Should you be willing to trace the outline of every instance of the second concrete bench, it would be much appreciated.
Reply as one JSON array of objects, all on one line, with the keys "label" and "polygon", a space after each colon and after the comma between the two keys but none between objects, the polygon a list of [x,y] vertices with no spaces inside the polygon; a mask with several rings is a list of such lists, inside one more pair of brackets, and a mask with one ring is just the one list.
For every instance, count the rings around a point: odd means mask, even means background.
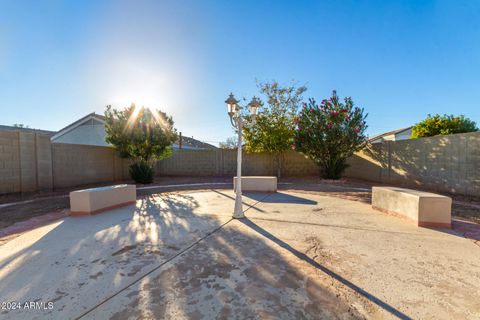
[{"label": "second concrete bench", "polygon": [[[243,176],[241,179],[242,191],[266,192],[277,192],[277,177],[273,176]],[[236,189],[236,185],[237,177],[234,177],[234,192]]]},{"label": "second concrete bench", "polygon": [[401,216],[421,227],[442,227],[451,228],[451,213],[452,199],[448,197],[432,193],[396,187],[372,187],[372,207],[383,212],[390,213]]}]

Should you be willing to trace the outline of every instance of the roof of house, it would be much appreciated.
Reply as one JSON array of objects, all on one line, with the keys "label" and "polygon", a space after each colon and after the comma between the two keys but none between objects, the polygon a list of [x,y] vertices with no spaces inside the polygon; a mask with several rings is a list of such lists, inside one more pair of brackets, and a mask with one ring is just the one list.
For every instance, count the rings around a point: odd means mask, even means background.
[{"label": "roof of house", "polygon": [[60,137],[79,126],[88,121],[92,119],[94,119],[102,123],[105,123],[105,117],[102,115],[96,114],[95,112],[91,112],[93,113],[88,114],[80,119],[63,128],[54,134],[51,139],[54,140]]},{"label": "roof of house", "polygon": [[[94,112],[89,114],[63,128],[57,132],[52,132],[52,140],[54,140],[73,130],[77,127],[93,119],[98,121],[104,124],[105,122],[105,117]],[[216,149],[217,147],[207,143],[198,140],[191,137],[182,136],[182,148],[189,149]],[[179,140],[177,140],[175,144],[179,145]]]},{"label": "roof of house", "polygon": [[14,126],[0,125],[0,130],[17,131],[25,132],[38,133],[45,134],[51,136],[52,136],[56,133],[53,131],[45,130],[30,128]]},{"label": "roof of house", "polygon": [[[191,149],[217,149],[217,147],[207,143],[197,140],[193,138],[182,136],[182,147],[188,148]],[[180,137],[179,137],[176,142],[178,146],[179,142]]]},{"label": "roof of house", "polygon": [[399,129],[398,129],[390,131],[380,134],[376,135],[369,139],[369,141],[373,141],[381,138],[386,136],[399,134],[412,128],[412,126],[410,126],[405,128]]}]

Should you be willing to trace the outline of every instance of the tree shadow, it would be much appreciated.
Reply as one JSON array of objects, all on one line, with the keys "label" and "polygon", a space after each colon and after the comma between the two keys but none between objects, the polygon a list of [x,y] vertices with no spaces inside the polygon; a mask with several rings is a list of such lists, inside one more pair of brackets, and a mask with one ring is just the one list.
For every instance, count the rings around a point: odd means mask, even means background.
[{"label": "tree shadow", "polygon": [[331,319],[359,319],[364,317],[352,306],[357,298],[347,298],[318,281],[314,268],[306,270],[293,260],[281,253],[262,237],[246,228],[237,220],[233,220],[213,234],[205,238],[192,249],[185,252],[169,264],[136,284],[128,288],[118,296],[92,311],[90,318],[107,317],[114,319],[145,318],[169,318],[175,311],[175,317],[193,319],[219,319],[240,318],[251,319],[266,318],[289,319]]},{"label": "tree shadow", "polygon": [[[137,205],[121,208],[90,217],[70,217],[28,233],[30,238],[21,243],[22,248],[11,247],[12,243],[8,243],[0,247],[0,301],[51,301],[55,303],[55,309],[46,311],[42,316],[74,315],[80,313],[81,309],[80,305],[94,305],[109,292],[123,286],[152,266],[170,257],[219,226],[223,220],[214,215],[197,215],[193,212],[200,204],[190,195],[175,195],[161,194],[145,197],[137,201]],[[2,310],[0,315],[13,316],[27,319],[39,316],[38,310]]]},{"label": "tree shadow", "polygon": [[183,194],[160,194],[138,200],[137,205],[111,211],[91,217],[69,218],[40,230],[30,244],[7,257],[1,251],[2,265],[0,272],[0,301],[53,301],[53,310],[18,310],[2,311],[1,316],[26,319],[33,318],[74,318],[83,315],[87,318],[160,318],[174,315],[192,318],[225,318],[239,316],[246,318],[364,318],[353,306],[358,298],[341,296],[318,280],[316,274],[299,268],[298,263],[281,253],[249,223],[241,230],[242,224],[220,212],[197,213],[201,203],[194,196]]}]

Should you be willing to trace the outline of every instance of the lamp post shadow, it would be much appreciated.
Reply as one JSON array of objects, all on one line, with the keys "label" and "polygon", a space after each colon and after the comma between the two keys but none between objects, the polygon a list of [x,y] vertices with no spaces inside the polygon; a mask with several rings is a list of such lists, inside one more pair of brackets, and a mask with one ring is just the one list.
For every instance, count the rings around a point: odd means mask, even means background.
[{"label": "lamp post shadow", "polygon": [[248,218],[238,219],[239,221],[267,239],[272,241],[282,248],[288,251],[298,258],[302,260],[336,280],[367,299],[382,309],[394,316],[400,319],[412,319],[412,318],[368,292],[328,268],[317,262],[305,254],[297,250],[285,242],[270,233],[256,224]]}]

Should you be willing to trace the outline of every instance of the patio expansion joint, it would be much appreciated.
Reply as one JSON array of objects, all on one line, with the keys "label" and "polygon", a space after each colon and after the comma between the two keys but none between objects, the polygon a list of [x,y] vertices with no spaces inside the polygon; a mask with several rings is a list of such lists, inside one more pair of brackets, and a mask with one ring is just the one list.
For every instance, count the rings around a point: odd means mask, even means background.
[{"label": "patio expansion joint", "polygon": [[263,218],[257,217],[253,217],[249,220],[265,221],[272,222],[285,223],[305,225],[311,226],[315,226],[329,228],[338,228],[356,230],[364,232],[377,232],[393,234],[411,235],[416,236],[427,237],[429,236],[421,233],[406,232],[387,230],[374,229],[370,228],[365,228],[351,227],[347,225],[326,224],[316,223],[311,223],[299,221],[295,221],[279,219]]},{"label": "patio expansion joint", "polygon": [[[100,302],[89,309],[77,317],[73,318],[76,320],[80,319],[84,317],[111,300],[126,290],[139,282],[154,272],[160,269],[165,265],[180,257],[214,234],[219,231],[228,224],[234,220],[238,220],[234,218],[230,218],[230,219],[219,226],[213,230],[209,232],[199,239],[195,241],[187,247],[161,263],[132,282],[119,290],[113,294],[105,298]],[[248,208],[243,211],[244,213],[254,207],[259,203],[263,201],[271,195],[267,193],[267,195],[253,204],[248,206]]]}]

